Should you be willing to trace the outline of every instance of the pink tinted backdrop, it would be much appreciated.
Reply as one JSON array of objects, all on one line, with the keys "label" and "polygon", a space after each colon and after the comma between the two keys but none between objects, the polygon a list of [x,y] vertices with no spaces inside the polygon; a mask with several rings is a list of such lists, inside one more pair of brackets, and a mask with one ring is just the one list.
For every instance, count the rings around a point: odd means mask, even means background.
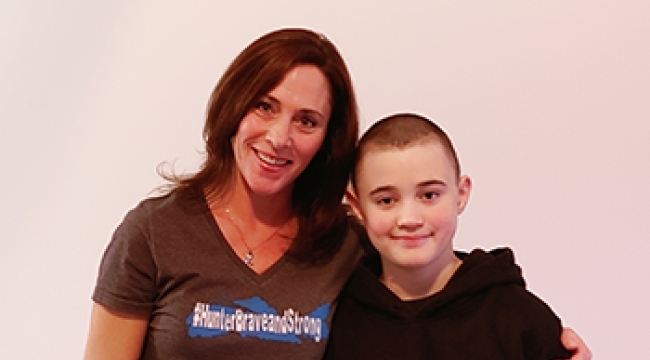
[{"label": "pink tinted backdrop", "polygon": [[475,189],[457,235],[457,248],[513,246],[530,287],[588,342],[598,359],[640,359],[648,354],[650,224],[649,115],[650,105],[650,5],[643,1],[560,1],[526,2],[511,0],[487,2],[430,1],[387,2],[338,0],[316,3],[281,1],[194,2],[126,1],[97,2],[9,0],[0,4],[0,99],[0,142],[3,171],[0,262],[2,284],[0,342],[4,359],[80,359],[88,325],[91,292],[101,254],[122,215],[161,182],[154,171],[159,162],[172,160],[180,170],[193,171],[200,160],[200,136],[204,107],[212,87],[233,56],[257,36],[281,26],[305,26],[322,31],[338,45],[350,67],[361,104],[364,129],[377,118],[396,111],[416,111],[430,116],[448,130],[457,145],[464,171],[473,177]]}]

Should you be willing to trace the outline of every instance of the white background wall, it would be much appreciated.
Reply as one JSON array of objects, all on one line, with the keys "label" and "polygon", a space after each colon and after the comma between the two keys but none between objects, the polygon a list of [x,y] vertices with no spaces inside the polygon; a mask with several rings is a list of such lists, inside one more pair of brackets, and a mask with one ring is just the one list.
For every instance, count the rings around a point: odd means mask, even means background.
[{"label": "white background wall", "polygon": [[457,237],[457,248],[513,246],[532,290],[552,305],[553,309],[588,342],[597,359],[641,359],[649,353],[650,251],[650,124],[650,3],[643,1],[434,1],[386,2],[366,0],[294,1],[133,1],[12,0],[0,2],[0,181],[0,356],[4,359],[74,359],[82,355],[89,320],[90,298],[101,253],[125,212],[161,183],[154,170],[161,161],[175,161],[178,169],[194,170],[200,160],[201,132],[205,105],[212,87],[231,59],[251,40],[281,26],[306,26],[326,33],[338,46],[349,64],[362,109],[363,129],[379,117],[401,110],[418,111],[438,121],[455,139],[465,171],[474,177],[474,192]]}]

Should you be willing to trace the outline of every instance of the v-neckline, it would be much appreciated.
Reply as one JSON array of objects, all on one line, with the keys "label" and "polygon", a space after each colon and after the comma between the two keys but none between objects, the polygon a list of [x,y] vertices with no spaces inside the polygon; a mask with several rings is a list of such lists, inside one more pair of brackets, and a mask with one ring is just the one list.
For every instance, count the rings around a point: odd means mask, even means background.
[{"label": "v-neckline", "polygon": [[223,248],[228,257],[234,265],[241,270],[240,273],[257,283],[261,284],[267,281],[275,275],[283,266],[287,261],[287,254],[286,252],[266,270],[260,273],[258,273],[247,265],[238,255],[229,243],[213,214],[208,204],[205,196],[201,196],[204,209],[204,213],[215,235],[216,240],[220,248]]}]

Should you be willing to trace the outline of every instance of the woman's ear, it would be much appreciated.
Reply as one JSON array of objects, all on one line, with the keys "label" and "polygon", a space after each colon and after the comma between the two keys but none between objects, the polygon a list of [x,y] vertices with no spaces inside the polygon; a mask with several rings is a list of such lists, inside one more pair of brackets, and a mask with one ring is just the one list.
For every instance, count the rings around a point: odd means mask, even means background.
[{"label": "woman's ear", "polygon": [[344,204],[346,204],[350,212],[363,224],[363,218],[362,213],[360,209],[359,202],[354,189],[352,186],[348,186],[345,193],[344,198]]}]

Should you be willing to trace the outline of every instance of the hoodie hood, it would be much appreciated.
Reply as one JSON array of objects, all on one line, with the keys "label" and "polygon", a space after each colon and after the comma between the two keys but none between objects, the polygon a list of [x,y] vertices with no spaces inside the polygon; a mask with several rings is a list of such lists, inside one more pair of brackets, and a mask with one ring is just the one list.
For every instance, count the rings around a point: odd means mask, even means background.
[{"label": "hoodie hood", "polygon": [[463,262],[443,289],[439,292],[423,299],[404,302],[395,295],[377,279],[381,272],[381,264],[378,256],[369,256],[363,259],[362,264],[354,273],[348,287],[347,295],[363,305],[396,317],[429,317],[441,311],[450,316],[464,312],[478,302],[492,289],[498,287],[517,286],[525,288],[525,283],[521,273],[521,268],[515,264],[513,251],[508,248],[500,248],[487,252],[480,249],[475,249],[470,253],[456,252],[456,256],[460,258]]}]

